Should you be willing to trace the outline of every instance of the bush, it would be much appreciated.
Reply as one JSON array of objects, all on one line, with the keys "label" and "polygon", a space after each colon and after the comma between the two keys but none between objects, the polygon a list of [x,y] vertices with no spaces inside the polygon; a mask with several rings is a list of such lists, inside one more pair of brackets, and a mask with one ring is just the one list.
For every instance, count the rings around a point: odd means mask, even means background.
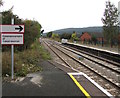
[{"label": "bush", "polygon": [[[26,74],[38,71],[40,71],[43,69],[39,66],[37,66],[38,62],[42,59],[46,60],[50,59],[50,55],[48,51],[46,51],[42,46],[41,47],[39,42],[37,39],[32,45],[31,49],[25,50],[21,52],[14,53],[14,71],[17,77],[18,76],[25,76]],[[10,77],[11,73],[11,53],[9,52],[3,52],[2,55],[2,72],[3,76],[6,76],[7,73]]]}]

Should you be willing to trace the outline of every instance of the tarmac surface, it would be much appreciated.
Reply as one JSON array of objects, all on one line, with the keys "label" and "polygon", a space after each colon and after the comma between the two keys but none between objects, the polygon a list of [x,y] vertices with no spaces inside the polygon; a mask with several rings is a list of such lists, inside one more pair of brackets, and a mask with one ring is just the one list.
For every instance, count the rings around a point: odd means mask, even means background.
[{"label": "tarmac surface", "polygon": [[76,85],[72,80],[67,73],[54,66],[50,63],[48,61],[44,61],[40,63],[40,65],[43,69],[43,71],[42,72],[32,73],[27,75],[23,80],[16,82],[7,82],[3,83],[2,88],[3,93],[2,91],[3,96],[85,96]]}]

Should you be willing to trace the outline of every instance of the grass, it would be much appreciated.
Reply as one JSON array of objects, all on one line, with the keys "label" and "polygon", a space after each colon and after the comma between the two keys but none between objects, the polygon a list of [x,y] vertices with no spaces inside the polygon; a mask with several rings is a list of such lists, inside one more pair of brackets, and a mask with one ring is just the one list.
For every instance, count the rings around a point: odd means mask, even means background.
[{"label": "grass", "polygon": [[[43,46],[42,47],[37,39],[31,46],[31,48],[27,50],[25,50],[21,52],[15,52],[14,55],[14,67],[15,75],[18,76],[25,76],[29,73],[37,72],[38,71],[42,71],[42,69],[39,65],[38,67],[38,63],[42,60],[46,60],[51,59],[49,52],[45,50]],[[3,52],[2,55],[2,75],[4,76],[9,75],[7,76],[11,76],[11,52],[7,51],[9,52]]]}]

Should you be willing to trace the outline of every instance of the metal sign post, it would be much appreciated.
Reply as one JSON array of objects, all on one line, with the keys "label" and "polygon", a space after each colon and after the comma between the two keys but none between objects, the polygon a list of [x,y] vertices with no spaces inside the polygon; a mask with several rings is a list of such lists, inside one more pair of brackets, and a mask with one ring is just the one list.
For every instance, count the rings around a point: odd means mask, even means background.
[{"label": "metal sign post", "polygon": [[12,18],[11,21],[11,25],[7,24],[9,25],[0,25],[0,29],[2,33],[1,36],[1,44],[4,45],[11,45],[11,76],[13,80],[14,78],[14,45],[23,45],[24,43],[24,32],[25,28],[24,30],[24,25],[14,25],[14,18]]},{"label": "metal sign post", "polygon": [[[12,63],[11,70],[11,74],[13,80],[14,78],[14,45],[11,45],[11,65]],[[14,25],[14,18],[12,18],[11,23],[12,21],[12,25]]]},{"label": "metal sign post", "polygon": [[14,79],[14,45],[11,45],[11,61],[12,63],[11,70],[12,68],[11,73],[12,79]]}]

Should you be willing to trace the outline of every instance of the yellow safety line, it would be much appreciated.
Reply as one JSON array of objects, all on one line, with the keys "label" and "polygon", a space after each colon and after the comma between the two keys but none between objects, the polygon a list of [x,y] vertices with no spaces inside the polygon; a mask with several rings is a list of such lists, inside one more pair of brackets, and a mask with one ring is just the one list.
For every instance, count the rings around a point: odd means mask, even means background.
[{"label": "yellow safety line", "polygon": [[73,74],[69,74],[69,75],[75,83],[84,94],[87,98],[91,98],[91,97],[85,90],[79,83],[72,75]]}]

